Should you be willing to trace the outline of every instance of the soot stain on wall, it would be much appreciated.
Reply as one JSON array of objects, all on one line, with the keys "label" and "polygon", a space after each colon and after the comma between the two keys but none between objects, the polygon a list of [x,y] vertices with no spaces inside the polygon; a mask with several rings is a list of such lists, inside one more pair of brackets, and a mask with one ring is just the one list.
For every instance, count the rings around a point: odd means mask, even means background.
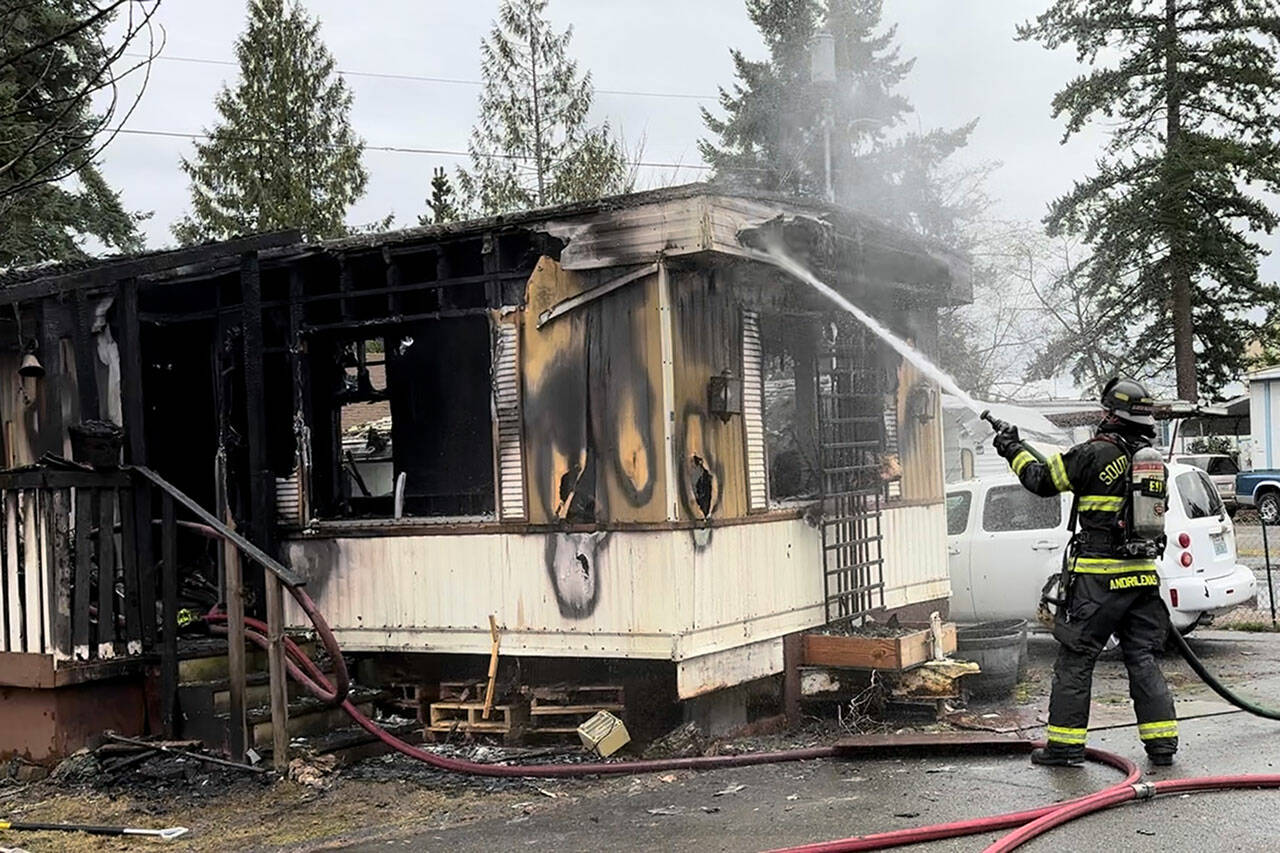
[{"label": "soot stain on wall", "polygon": [[546,560],[550,581],[561,616],[568,619],[581,620],[593,615],[600,598],[602,585],[599,561],[607,547],[609,534],[606,530],[585,533],[569,532],[551,534],[546,537]]}]

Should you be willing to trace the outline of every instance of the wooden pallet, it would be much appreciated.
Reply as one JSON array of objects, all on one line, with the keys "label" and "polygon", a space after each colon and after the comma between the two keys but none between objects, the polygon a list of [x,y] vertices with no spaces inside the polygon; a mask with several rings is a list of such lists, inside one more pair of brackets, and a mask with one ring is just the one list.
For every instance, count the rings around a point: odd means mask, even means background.
[{"label": "wooden pallet", "polygon": [[621,714],[625,708],[624,690],[620,685],[557,685],[527,688],[525,692],[530,696],[529,731],[544,734],[575,734],[580,724],[602,710]]},{"label": "wooden pallet", "polygon": [[429,708],[429,724],[426,731],[433,733],[447,733],[451,732],[496,734],[502,735],[508,740],[517,739],[528,725],[528,709],[522,704],[509,704],[493,705],[489,719],[483,719],[485,701],[444,701],[432,703]]},{"label": "wooden pallet", "polygon": [[462,681],[443,681],[439,683],[438,699],[442,702],[458,702],[483,701],[488,680],[482,679],[471,679]]}]

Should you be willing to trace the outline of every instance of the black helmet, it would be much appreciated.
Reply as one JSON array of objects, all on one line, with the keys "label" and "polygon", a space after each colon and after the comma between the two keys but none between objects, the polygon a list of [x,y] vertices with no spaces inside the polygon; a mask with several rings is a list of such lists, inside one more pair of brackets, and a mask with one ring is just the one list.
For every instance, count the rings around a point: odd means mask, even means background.
[{"label": "black helmet", "polygon": [[1106,410],[1121,420],[1146,427],[1154,427],[1154,400],[1144,385],[1132,379],[1121,377],[1115,377],[1108,382],[1102,392],[1101,403]]}]

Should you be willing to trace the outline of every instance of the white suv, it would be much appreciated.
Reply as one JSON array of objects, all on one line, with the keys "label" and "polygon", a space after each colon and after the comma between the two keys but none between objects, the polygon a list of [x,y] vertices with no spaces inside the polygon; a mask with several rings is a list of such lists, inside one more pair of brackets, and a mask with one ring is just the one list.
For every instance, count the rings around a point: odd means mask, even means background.
[{"label": "white suv", "polygon": [[[1072,502],[1070,493],[1044,499],[1025,490],[1011,474],[951,484],[947,496],[949,554],[952,590],[951,617],[959,622],[1011,618],[1035,619],[1041,589],[1048,577],[1061,570],[1061,557],[1070,535],[1066,527]],[[1256,596],[1256,579],[1251,569],[1237,563],[1233,524],[1210,478],[1200,469],[1189,465],[1169,463],[1169,509],[1166,518],[1167,549],[1158,564],[1162,596],[1169,610],[1173,626],[1185,635],[1206,616],[1231,609]]]}]

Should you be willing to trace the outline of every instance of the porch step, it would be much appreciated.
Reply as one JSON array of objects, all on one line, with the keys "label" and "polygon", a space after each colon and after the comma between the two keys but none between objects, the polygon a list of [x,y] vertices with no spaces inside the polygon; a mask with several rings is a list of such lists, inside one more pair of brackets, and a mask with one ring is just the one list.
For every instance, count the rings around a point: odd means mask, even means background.
[{"label": "porch step", "polygon": [[[340,766],[350,765],[368,758],[383,755],[391,751],[390,747],[359,726],[351,725],[319,734],[300,737],[293,740],[290,746],[291,752],[310,753],[317,755],[334,755]],[[415,721],[404,721],[396,723],[380,722],[382,728],[404,741],[414,744],[422,742],[422,726]]]},{"label": "porch step", "polygon": [[[178,683],[199,682],[208,682],[227,679],[229,675],[227,656],[228,645],[225,638],[215,637],[180,638],[178,652],[179,664]],[[246,672],[266,671],[268,665],[266,652],[254,647],[246,647]],[[314,656],[316,649],[314,641],[295,636],[295,641],[308,656]]]},{"label": "porch step", "polygon": [[[288,711],[288,730],[290,738],[321,734],[350,726],[350,718],[342,708],[326,707],[310,696],[291,700]],[[226,712],[191,716],[184,713],[182,736],[201,739],[211,749],[227,749],[230,714]],[[259,706],[247,709],[248,745],[260,751],[271,748],[273,733],[269,707]],[[372,715],[375,702],[384,694],[375,690],[353,688],[349,699],[361,712]]]},{"label": "porch step", "polygon": [[[348,727],[352,720],[341,707],[326,707],[318,700],[308,696],[290,702],[288,712],[288,730],[290,738],[322,734]],[[246,714],[248,725],[252,732],[251,745],[260,751],[272,747],[273,731],[269,707],[261,706],[249,710]],[[382,691],[353,687],[348,699],[362,713],[373,716],[375,702],[387,695]],[[229,714],[218,714],[217,719],[224,731],[229,721]]]},{"label": "porch step", "polygon": [[[230,679],[223,678],[209,681],[191,681],[181,683],[178,688],[180,708],[185,709],[202,709],[211,713],[227,713],[230,708]],[[250,672],[246,677],[245,701],[246,707],[252,707],[269,704],[270,697],[268,672]],[[288,679],[288,691],[291,698],[306,695],[305,689],[294,680]],[[332,673],[325,674],[332,679]]]}]

